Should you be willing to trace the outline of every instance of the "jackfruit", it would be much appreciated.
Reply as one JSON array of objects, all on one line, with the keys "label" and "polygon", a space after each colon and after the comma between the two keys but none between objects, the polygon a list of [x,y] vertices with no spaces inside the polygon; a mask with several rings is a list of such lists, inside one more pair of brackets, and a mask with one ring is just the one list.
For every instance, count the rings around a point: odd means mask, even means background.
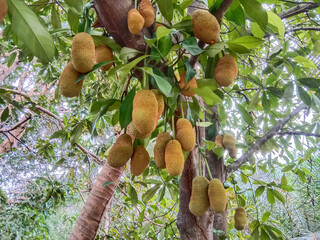
[{"label": "jackfruit", "polygon": [[172,176],[177,176],[182,173],[184,166],[184,157],[180,143],[176,140],[172,140],[168,142],[165,148],[165,159],[166,169],[168,173]]},{"label": "jackfruit", "polygon": [[88,34],[83,32],[80,32],[75,35],[72,42],[71,53],[71,57],[72,63],[74,67],[78,72],[85,73],[91,71],[94,65],[95,61],[95,47],[93,38]]},{"label": "jackfruit", "polygon": [[210,205],[214,212],[221,213],[225,211],[227,200],[227,195],[223,185],[217,178],[215,178],[209,182],[208,191],[208,195],[210,203]]},{"label": "jackfruit", "polygon": [[135,127],[133,123],[131,122],[128,126],[127,131],[128,129],[128,134],[134,138],[139,139],[144,139],[151,135],[151,133],[154,131],[149,132],[145,134],[141,134]]},{"label": "jackfruit", "polygon": [[236,77],[238,72],[238,68],[237,63],[234,57],[228,54],[227,54],[219,60],[215,68],[214,73],[214,78],[218,85],[222,87],[227,87],[231,85],[234,81]]},{"label": "jackfruit", "polygon": [[136,93],[136,94],[133,101],[132,122],[137,130],[143,135],[144,135],[151,132],[155,129],[157,124],[158,108],[158,103],[155,94],[150,90],[143,89]]},{"label": "jackfruit", "polygon": [[209,182],[206,177],[201,176],[197,176],[193,179],[192,184],[192,191],[190,200],[189,205],[189,209],[192,214],[196,216],[201,216],[209,209],[210,205],[209,199],[208,196],[208,186]]},{"label": "jackfruit", "polygon": [[139,34],[142,29],[144,25],[145,21],[142,15],[140,14],[138,10],[134,9],[130,9],[127,15],[127,20],[128,28],[131,34]]},{"label": "jackfruit", "polygon": [[235,225],[234,225],[237,230],[243,230],[245,228],[247,221],[247,216],[245,208],[241,207],[238,207],[235,211],[234,219],[235,221]]},{"label": "jackfruit", "polygon": [[200,40],[208,44],[216,43],[220,41],[220,27],[218,22],[216,18],[210,12],[206,10],[199,9],[194,12],[192,16],[192,20],[194,36]]},{"label": "jackfruit", "polygon": [[145,21],[144,23],[144,27],[149,27],[154,23],[155,15],[155,11],[150,0],[142,0],[139,5],[139,11],[142,16],[143,17]]},{"label": "jackfruit", "polygon": [[235,140],[233,136],[234,135],[232,135],[228,133],[224,135],[223,138],[223,144],[225,148],[226,149],[228,150],[234,148],[235,146]]},{"label": "jackfruit", "polygon": [[4,22],[3,21],[6,15],[8,10],[8,6],[6,2],[6,0],[0,0],[0,22]]},{"label": "jackfruit", "polygon": [[177,131],[176,138],[180,143],[182,147],[182,149],[186,151],[190,151],[194,148],[195,144],[196,137],[191,124],[188,119],[182,118],[177,121],[176,126]]},{"label": "jackfruit", "polygon": [[172,138],[168,132],[162,132],[158,134],[154,148],[154,160],[157,167],[162,169],[166,168],[165,157],[165,148],[168,142],[172,140]]},{"label": "jackfruit", "polygon": [[140,145],[138,145],[134,150],[134,152],[131,158],[130,166],[131,166],[130,170],[132,175],[137,176],[138,176],[143,173],[144,170],[148,167],[150,160],[149,154],[146,150],[144,146]]},{"label": "jackfruit", "polygon": [[236,146],[233,148],[228,150],[230,158],[231,157],[232,158],[236,158],[237,154],[237,147]]},{"label": "jackfruit", "polygon": [[215,141],[216,147],[220,147],[223,148],[223,135],[218,135],[215,137]]},{"label": "jackfruit", "polygon": [[[99,43],[95,50],[95,57],[96,63],[99,63],[105,61],[113,61],[113,54],[111,49],[107,46],[101,43]],[[112,63],[110,63],[101,67],[99,68],[103,71],[107,71],[112,67]]]},{"label": "jackfruit", "polygon": [[81,91],[83,84],[83,80],[79,81],[81,82],[76,83],[76,81],[82,74],[75,70],[71,62],[69,62],[65,67],[60,76],[59,83],[59,90],[61,94],[62,95],[66,97],[74,97],[79,95]]},{"label": "jackfruit", "polygon": [[110,150],[110,151],[107,158],[108,164],[112,167],[121,167],[125,165],[132,155],[133,153],[132,138],[127,134],[121,134],[117,139],[115,143]]},{"label": "jackfruit", "polygon": [[197,82],[195,78],[192,78],[186,85],[185,73],[187,72],[183,71],[180,76],[180,88],[181,92],[184,96],[193,97],[195,94],[195,92],[193,92],[193,89],[196,89],[198,87]]},{"label": "jackfruit", "polygon": [[158,115],[157,117],[158,121],[159,119],[162,114],[164,110],[164,105],[165,107],[163,95],[156,89],[152,89],[152,90],[156,97],[158,104]]}]

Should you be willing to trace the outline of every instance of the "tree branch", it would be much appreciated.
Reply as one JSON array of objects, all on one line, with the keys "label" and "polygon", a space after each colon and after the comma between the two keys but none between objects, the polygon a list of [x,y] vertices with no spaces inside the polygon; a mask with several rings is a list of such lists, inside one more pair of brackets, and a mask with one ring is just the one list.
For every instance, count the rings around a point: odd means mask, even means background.
[{"label": "tree branch", "polygon": [[320,137],[320,134],[311,133],[307,132],[295,131],[283,131],[276,134],[281,136],[288,135],[296,135],[309,136],[316,137]]},{"label": "tree branch", "polygon": [[287,33],[297,31],[305,31],[309,30],[314,31],[320,31],[320,27],[296,27],[298,28],[293,28],[286,31],[285,33]]},{"label": "tree branch", "polygon": [[277,15],[282,19],[285,19],[293,16],[304,12],[308,12],[313,9],[314,9],[320,6],[320,4],[318,3],[313,3],[309,2],[311,3],[306,3],[300,4],[291,8],[288,9],[284,11]]},{"label": "tree branch", "polygon": [[300,113],[303,109],[307,108],[308,107],[304,103],[300,105],[293,111],[284,118],[281,120],[279,120],[277,124],[267,133],[259,140],[252,145],[246,153],[245,153],[238,159],[227,167],[227,176],[228,176],[233,172],[240,168],[243,164],[247,162],[252,155],[257,151],[258,151],[263,144],[277,134],[278,134],[280,129],[289,121],[295,116]]},{"label": "tree branch", "polygon": [[30,114],[29,116],[26,117],[19,122],[15,124],[15,125],[8,129],[0,129],[0,133],[9,132],[16,129],[17,128],[22,125],[26,122],[30,120],[32,118]]}]

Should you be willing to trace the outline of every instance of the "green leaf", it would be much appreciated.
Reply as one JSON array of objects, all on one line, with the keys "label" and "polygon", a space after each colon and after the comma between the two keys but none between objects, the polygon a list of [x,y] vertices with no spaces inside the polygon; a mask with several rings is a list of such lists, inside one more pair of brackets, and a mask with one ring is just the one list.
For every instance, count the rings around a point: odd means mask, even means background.
[{"label": "green leaf", "polygon": [[297,171],[298,176],[301,181],[301,182],[306,183],[306,176],[305,172],[299,169]]},{"label": "green leaf", "polygon": [[262,218],[263,223],[264,221],[268,220],[269,216],[270,218],[271,213],[268,211],[264,213],[262,217]]},{"label": "green leaf", "polygon": [[135,189],[131,184],[130,186],[130,195],[132,206],[135,207],[137,205],[138,201],[138,197],[137,193]]},{"label": "green leaf", "polygon": [[268,113],[270,112],[270,108],[271,106],[270,102],[267,98],[265,91],[263,92],[262,101],[262,105],[265,111]]},{"label": "green leaf", "polygon": [[175,202],[178,200],[179,193],[179,189],[175,186],[177,185],[172,184],[168,184],[168,189],[172,200]]},{"label": "green leaf", "polygon": [[94,65],[91,71],[88,72],[83,74],[84,75],[79,76],[75,83],[77,83],[84,79],[88,74],[100,68],[100,67],[113,62],[114,61],[104,61],[102,62],[101,62],[97,64]]},{"label": "green leaf", "polygon": [[152,76],[154,79],[158,88],[164,95],[168,97],[170,95],[172,88],[172,87],[168,81],[166,79],[163,73],[158,70],[157,68],[153,68],[152,71],[147,73]]},{"label": "green leaf", "polygon": [[72,130],[71,134],[70,139],[71,144],[75,144],[78,140],[82,133],[82,131],[83,123],[81,122]]},{"label": "green leaf", "polygon": [[77,33],[78,31],[79,20],[80,14],[75,8],[71,7],[70,9],[69,7],[68,13],[68,17],[67,17],[69,25],[71,29],[74,33]]},{"label": "green leaf", "polygon": [[161,27],[158,27],[156,32],[157,36],[157,40],[161,39],[161,38],[170,34],[171,30],[172,29],[169,29],[163,26],[159,26]]},{"label": "green leaf", "polygon": [[161,201],[163,198],[165,194],[166,190],[166,186],[163,186],[159,191],[157,201],[160,202],[161,202]]},{"label": "green leaf", "polygon": [[4,122],[8,119],[9,115],[9,108],[7,107],[2,111],[1,118],[1,122]]},{"label": "green leaf", "polygon": [[293,187],[289,185],[284,185],[286,186],[281,186],[280,188],[286,191],[290,192],[294,191],[294,188]]},{"label": "green leaf", "polygon": [[314,62],[309,59],[305,58],[307,57],[301,56],[297,56],[293,58],[295,61],[303,67],[308,68],[312,68],[316,69],[317,67]]},{"label": "green leaf", "polygon": [[320,88],[320,79],[310,78],[301,78],[296,80],[301,83],[303,85],[313,89],[317,89]]},{"label": "green leaf", "polygon": [[198,88],[207,87],[208,87],[212,90],[214,91],[214,90],[218,89],[219,86],[218,85],[213,79],[197,79],[197,82]]},{"label": "green leaf", "polygon": [[246,123],[250,125],[253,122],[253,118],[252,117],[242,105],[238,104],[237,106],[240,112],[242,117]]},{"label": "green leaf", "polygon": [[190,19],[186,19],[173,25],[172,28],[177,30],[184,31],[190,33],[192,33],[193,29],[192,20]]},{"label": "green leaf", "polygon": [[267,190],[267,198],[268,202],[272,205],[275,203],[275,199],[273,194],[273,190],[269,188]]},{"label": "green leaf", "polygon": [[201,54],[204,50],[200,48],[196,39],[197,38],[191,37],[189,38],[188,38],[182,42],[182,47],[186,49],[191,55],[197,55]]},{"label": "green leaf", "polygon": [[281,170],[283,172],[287,172],[293,169],[295,166],[294,164],[289,164],[291,165],[288,165]]},{"label": "green leaf", "polygon": [[251,32],[255,37],[259,38],[263,38],[265,34],[265,33],[256,22],[251,22],[250,27]]},{"label": "green leaf", "polygon": [[134,100],[135,92],[135,86],[126,96],[123,102],[121,103],[120,110],[119,120],[121,128],[123,128],[127,127],[132,120],[133,98]]},{"label": "green leaf", "polygon": [[213,58],[227,46],[228,45],[224,42],[220,42],[222,43],[218,43],[212,44],[207,47],[206,46],[205,52],[209,57]]},{"label": "green leaf", "polygon": [[133,58],[139,54],[141,54],[141,52],[135,49],[126,47],[123,47],[120,52],[120,53],[119,57],[122,61],[127,62],[128,60]]},{"label": "green leaf", "polygon": [[222,103],[222,102],[221,98],[217,95],[208,87],[200,87],[202,88],[193,89],[193,91],[203,99],[208,105],[212,105],[212,106],[218,103]]},{"label": "green leaf", "polygon": [[287,182],[288,184],[287,178],[285,174],[284,173],[281,179],[281,186],[283,186],[287,185]]},{"label": "green leaf", "polygon": [[52,24],[54,29],[58,29],[61,28],[61,24],[60,15],[59,11],[56,5],[52,5],[51,16],[51,22]]},{"label": "green leaf", "polygon": [[308,94],[302,87],[298,86],[297,85],[298,90],[298,94],[300,98],[306,105],[311,106],[311,98]]},{"label": "green leaf", "polygon": [[157,185],[153,187],[145,192],[142,196],[142,200],[145,204],[146,203],[153,197],[160,187],[162,185]]},{"label": "green leaf", "polygon": [[247,15],[257,23],[263,31],[266,31],[267,26],[268,22],[268,17],[267,13],[263,7],[262,4],[255,0],[249,0],[251,1],[245,0],[240,0],[240,1],[244,8]]},{"label": "green leaf", "polygon": [[59,138],[65,134],[66,133],[65,130],[59,130],[55,132],[50,136],[50,139],[54,139]]},{"label": "green leaf", "polygon": [[76,9],[79,13],[82,11],[83,4],[83,0],[65,0],[66,4],[70,7],[72,7]]},{"label": "green leaf", "polygon": [[266,10],[268,17],[268,24],[272,25],[273,26],[277,29],[277,34],[278,32],[280,36],[283,37],[285,32],[285,28],[284,24],[279,16],[273,12],[268,10]]},{"label": "green leaf", "polygon": [[105,182],[105,184],[104,182],[102,186],[105,187],[115,182]]},{"label": "green leaf", "polygon": [[196,72],[194,68],[192,67],[187,59],[186,58],[183,62],[185,67],[186,67],[185,80],[187,84],[196,74]]},{"label": "green leaf", "polygon": [[256,189],[255,193],[255,197],[258,197],[262,195],[265,190],[265,186],[260,186]]},{"label": "green leaf", "polygon": [[227,43],[231,48],[232,44],[234,44],[239,45],[246,48],[247,49],[252,49],[257,47],[263,43],[263,40],[259,38],[251,36],[244,36],[228,42]]},{"label": "green leaf", "polygon": [[37,16],[25,3],[20,0],[6,0],[9,8],[9,13],[11,17],[12,24],[11,28],[17,36],[25,45],[33,55],[37,57],[42,61],[46,63],[52,61],[56,53],[56,49],[52,38],[50,34],[44,26],[40,22]]},{"label": "green leaf", "polygon": [[111,48],[111,49],[115,51],[120,52],[122,48],[121,47],[120,45],[115,42],[115,40],[109,37],[103,36],[94,36],[93,34],[92,38],[94,39],[96,46],[98,43],[102,43],[106,45]]},{"label": "green leaf", "polygon": [[274,189],[273,190],[272,192],[275,197],[284,204],[285,204],[285,199],[282,195],[281,193]]},{"label": "green leaf", "polygon": [[240,1],[234,1],[230,6],[227,11],[225,15],[225,17],[230,21],[232,21],[236,24],[240,26],[245,27],[245,18],[244,11],[239,2]]},{"label": "green leaf", "polygon": [[173,17],[173,5],[172,0],[159,0],[157,1],[159,9],[163,17],[169,22],[171,22]]}]

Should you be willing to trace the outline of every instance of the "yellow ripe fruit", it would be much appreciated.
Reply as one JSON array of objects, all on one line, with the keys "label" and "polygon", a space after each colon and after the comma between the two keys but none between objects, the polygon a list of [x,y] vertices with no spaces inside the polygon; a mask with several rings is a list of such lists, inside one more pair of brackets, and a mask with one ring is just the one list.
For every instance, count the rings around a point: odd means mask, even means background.
[{"label": "yellow ripe fruit", "polygon": [[206,177],[200,176],[198,176],[193,179],[192,184],[192,191],[190,200],[189,205],[189,209],[192,214],[196,216],[201,216],[209,209],[210,205],[209,199],[208,196],[208,186],[209,182]]},{"label": "yellow ripe fruit", "polygon": [[81,91],[83,84],[83,80],[79,81],[81,82],[76,83],[76,81],[81,75],[81,73],[77,72],[74,68],[71,62],[69,62],[65,67],[60,76],[59,83],[59,90],[61,94],[62,95],[66,97],[74,97],[79,95]]},{"label": "yellow ripe fruit", "polygon": [[115,143],[110,150],[107,160],[109,165],[112,167],[121,167],[125,165],[132,155],[133,153],[132,138],[127,134],[123,134],[118,137],[118,138]]},{"label": "yellow ripe fruit", "polygon": [[196,137],[191,124],[188,119],[182,118],[178,120],[176,125],[177,131],[176,138],[180,143],[182,147],[182,149],[186,151],[190,151],[194,148],[195,144]]},{"label": "yellow ripe fruit", "polygon": [[184,166],[184,157],[180,143],[176,140],[172,140],[168,142],[165,148],[165,159],[166,169],[168,173],[172,176],[177,176],[182,173]]},{"label": "yellow ripe fruit", "polygon": [[192,90],[197,88],[198,87],[197,82],[195,78],[192,78],[186,85],[185,73],[187,72],[183,71],[180,76],[180,85],[181,93],[185,96],[191,97],[195,95],[195,91],[194,93]]},{"label": "yellow ripe fruit", "polygon": [[210,200],[210,205],[213,210],[218,213],[221,213],[225,211],[227,200],[227,195],[223,185],[219,180],[215,178],[209,182],[208,192],[209,202]]},{"label": "yellow ripe fruit", "polygon": [[85,73],[91,71],[94,65],[95,61],[95,47],[93,38],[88,34],[83,32],[80,32],[75,35],[72,42],[71,53],[71,57],[72,63],[74,67],[78,72]]},{"label": "yellow ripe fruit", "polygon": [[0,22],[4,22],[3,21],[6,15],[8,10],[8,6],[6,2],[6,0],[0,0]]},{"label": "yellow ripe fruit", "polygon": [[[95,50],[95,57],[96,63],[99,63],[105,61],[113,61],[113,54],[111,49],[107,46],[101,43],[99,43],[99,44]],[[112,67],[112,63],[110,63],[101,67],[99,68],[103,71],[107,71]]]},{"label": "yellow ripe fruit", "polygon": [[152,90],[156,97],[158,104],[158,114],[157,119],[159,119],[162,114],[164,110],[164,106],[165,106],[163,95],[156,89],[152,89]]},{"label": "yellow ripe fruit", "polygon": [[132,122],[137,130],[143,135],[144,135],[151,132],[156,128],[158,112],[158,102],[154,93],[150,90],[143,89],[136,93],[136,94],[133,101]]},{"label": "yellow ripe fruit", "polygon": [[143,173],[144,170],[148,167],[150,160],[149,154],[144,147],[145,146],[139,145],[134,149],[134,152],[131,158],[130,166],[131,166],[130,170],[132,175],[137,176],[138,176]]},{"label": "yellow ripe fruit", "polygon": [[200,40],[208,44],[216,43],[220,41],[220,27],[218,22],[216,18],[210,12],[206,10],[199,9],[194,12],[192,16],[192,20],[194,36]]},{"label": "yellow ripe fruit", "polygon": [[149,27],[154,23],[155,15],[155,11],[150,0],[142,0],[139,5],[139,11],[142,16],[143,17],[145,21],[144,23],[144,27]]},{"label": "yellow ripe fruit", "polygon": [[234,148],[235,146],[235,140],[233,136],[234,135],[232,135],[228,133],[224,135],[223,140],[223,144],[226,150],[227,148],[228,152],[229,150]]},{"label": "yellow ripe fruit", "polygon": [[154,148],[154,160],[157,167],[162,169],[166,168],[165,157],[165,148],[168,142],[172,140],[170,133],[166,132],[162,132],[158,134]]},{"label": "yellow ripe fruit", "polygon": [[215,68],[214,73],[214,78],[218,85],[222,87],[227,87],[231,85],[234,81],[236,77],[238,72],[238,68],[237,63],[234,57],[228,54],[226,55],[220,59]]},{"label": "yellow ripe fruit", "polygon": [[143,16],[139,13],[139,11],[135,9],[132,9],[128,12],[127,19],[128,28],[131,34],[139,34],[142,29],[144,25],[145,20],[144,20]]},{"label": "yellow ripe fruit", "polygon": [[131,122],[128,126],[127,131],[128,129],[128,134],[132,136],[133,138],[140,139],[144,139],[151,135],[151,134],[153,131],[150,132],[145,134],[141,134],[135,127],[133,123]]},{"label": "yellow ripe fruit", "polygon": [[247,221],[247,216],[245,208],[241,207],[238,207],[235,212],[234,218],[235,222],[235,228],[238,230],[243,230],[245,228]]},{"label": "yellow ripe fruit", "polygon": [[232,158],[236,158],[237,154],[237,147],[236,146],[228,150],[229,152],[229,156]]},{"label": "yellow ripe fruit", "polygon": [[215,137],[215,141],[216,147],[222,147],[223,149],[223,135],[218,135]]}]

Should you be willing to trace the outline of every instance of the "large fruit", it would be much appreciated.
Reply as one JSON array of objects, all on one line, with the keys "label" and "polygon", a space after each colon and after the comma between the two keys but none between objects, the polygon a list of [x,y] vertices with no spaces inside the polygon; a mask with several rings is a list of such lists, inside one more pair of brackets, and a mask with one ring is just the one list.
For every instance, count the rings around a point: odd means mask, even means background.
[{"label": "large fruit", "polygon": [[149,27],[154,23],[155,15],[155,11],[150,0],[142,0],[139,5],[139,11],[142,16],[143,17],[145,21],[144,23],[144,27]]},{"label": "large fruit", "polygon": [[[105,61],[113,61],[113,54],[111,49],[107,46],[101,43],[99,43],[95,50],[95,55],[96,63],[99,63]],[[108,71],[112,66],[112,62],[101,67],[99,68],[103,71]]]},{"label": "large fruit", "polygon": [[191,97],[195,95],[195,92],[193,92],[193,89],[196,89],[198,87],[197,82],[195,78],[192,78],[186,85],[185,73],[187,72],[183,71],[180,76],[180,87],[181,93],[185,96]]},{"label": "large fruit", "polygon": [[154,148],[154,160],[157,167],[162,169],[166,168],[165,157],[165,148],[168,142],[172,140],[170,133],[166,132],[162,132],[158,134]]},{"label": "large fruit", "polygon": [[152,131],[148,133],[144,134],[141,134],[135,127],[132,122],[128,125],[127,131],[128,129],[128,134],[134,138],[139,139],[144,139],[151,135]]},{"label": "large fruit", "polygon": [[145,20],[144,20],[143,16],[139,13],[139,11],[135,9],[130,9],[127,16],[127,20],[128,28],[131,34],[139,34],[144,25]]},{"label": "large fruit", "polygon": [[172,176],[177,176],[182,173],[184,166],[184,157],[180,143],[176,140],[172,140],[168,142],[165,148],[165,159],[166,169],[168,173]]},{"label": "large fruit", "polygon": [[60,76],[59,81],[59,90],[61,94],[62,95],[66,97],[74,97],[79,95],[81,91],[83,84],[83,80],[79,81],[81,82],[76,83],[76,81],[81,75],[82,74],[75,70],[71,62],[69,62],[65,67]]},{"label": "large fruit", "polygon": [[121,134],[117,139],[115,143],[110,150],[107,160],[109,165],[113,167],[121,167],[125,165],[132,155],[133,153],[132,138],[127,134]]},{"label": "large fruit", "polygon": [[214,212],[221,213],[225,211],[227,200],[227,195],[223,185],[219,180],[215,178],[209,182],[208,192],[209,202],[210,200],[210,205]]},{"label": "large fruit", "polygon": [[158,112],[157,119],[159,119],[162,114],[164,110],[164,106],[165,106],[163,95],[161,94],[159,90],[155,89],[152,89],[152,90],[156,97],[158,104]]},{"label": "large fruit", "polygon": [[216,147],[220,147],[223,148],[223,137],[225,136],[221,135],[217,135],[215,138],[215,141]]},{"label": "large fruit", "polygon": [[137,130],[143,135],[147,134],[151,132],[156,128],[158,112],[158,103],[155,95],[151,90],[147,90],[143,89],[136,93],[136,94],[133,101],[132,122]]},{"label": "large fruit", "polygon": [[247,217],[245,208],[241,207],[238,207],[235,212],[234,218],[235,222],[235,225],[234,225],[237,230],[243,230],[245,228],[247,221]]},{"label": "large fruit", "polygon": [[190,200],[189,205],[189,209],[192,214],[196,216],[201,216],[209,209],[210,205],[209,199],[208,196],[208,186],[209,182],[206,177],[201,176],[197,176],[193,179],[192,184],[192,191]]},{"label": "large fruit", "polygon": [[180,143],[182,147],[182,149],[186,151],[190,151],[194,148],[195,144],[195,134],[192,127],[192,126],[188,119],[182,118],[178,120],[176,124],[176,129],[177,131],[176,138]]},{"label": "large fruit", "polygon": [[194,12],[192,16],[192,20],[194,36],[198,38],[200,40],[206,43],[210,44],[215,43],[220,41],[220,27],[218,22],[216,18],[210,12],[206,10],[199,9]]},{"label": "large fruit", "polygon": [[218,85],[222,87],[227,87],[231,85],[234,81],[236,77],[238,72],[238,68],[237,63],[234,57],[228,54],[227,54],[219,60],[215,68],[214,73],[214,78]]},{"label": "large fruit", "polygon": [[143,173],[144,170],[148,167],[150,160],[149,154],[146,150],[144,146],[140,145],[138,145],[134,150],[134,152],[131,158],[130,166],[131,166],[130,170],[132,175],[137,176],[138,176]]},{"label": "large fruit", "polygon": [[74,67],[78,72],[85,73],[91,71],[94,65],[95,61],[95,47],[93,38],[88,34],[83,32],[80,32],[75,35],[72,42],[71,53],[71,57],[72,63]]},{"label": "large fruit", "polygon": [[8,6],[6,2],[6,0],[0,0],[0,22],[4,22],[3,21],[6,15],[8,10]]},{"label": "large fruit", "polygon": [[224,146],[228,151],[231,158],[236,158],[237,152],[237,148],[235,144],[235,140],[233,136],[234,135],[229,134],[225,134],[223,138],[223,144]]}]

